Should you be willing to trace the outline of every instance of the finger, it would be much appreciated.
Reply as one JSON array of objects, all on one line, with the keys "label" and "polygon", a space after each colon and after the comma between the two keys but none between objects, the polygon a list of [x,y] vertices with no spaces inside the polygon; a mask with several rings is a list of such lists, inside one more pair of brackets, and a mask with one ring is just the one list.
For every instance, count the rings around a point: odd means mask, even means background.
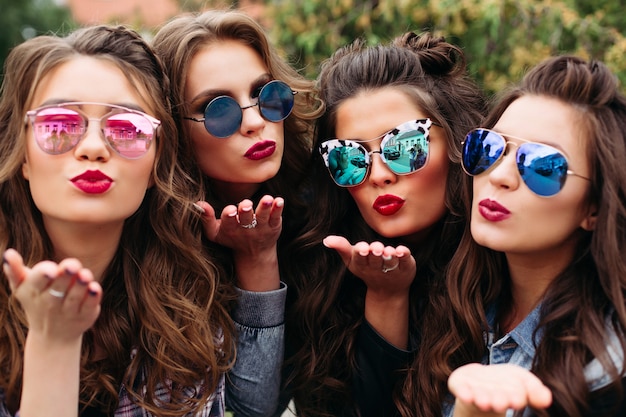
[{"label": "finger", "polygon": [[74,280],[68,289],[65,296],[64,305],[69,309],[79,312],[83,303],[88,295],[88,290],[90,283],[94,281],[93,275],[91,271],[85,268],[81,268],[74,276]]},{"label": "finger", "polygon": [[[375,241],[377,242],[372,242],[369,246],[369,250],[371,255],[377,258],[381,258],[383,256],[383,252],[385,248],[385,247],[381,242]],[[371,260],[377,263],[379,259],[373,259]]]},{"label": "finger", "polygon": [[535,408],[546,408],[550,406],[552,402],[552,394],[550,389],[544,385],[540,379],[530,372],[524,377],[524,385],[525,385],[528,398],[527,398],[529,405]]},{"label": "finger", "polygon": [[345,238],[341,236],[329,235],[323,240],[323,244],[328,248],[336,250],[342,259],[345,265],[349,265],[352,257],[353,248],[349,241]]},{"label": "finger", "polygon": [[238,207],[233,205],[229,205],[224,208],[220,217],[220,222],[218,232],[222,231],[222,233],[225,231],[234,231],[239,229],[240,225],[238,215]]},{"label": "finger", "polygon": [[397,256],[396,249],[390,246],[383,247],[383,249],[381,270],[385,273],[388,273],[398,269],[399,272],[400,260]]},{"label": "finger", "polygon": [[49,283],[46,289],[49,295],[54,298],[61,301],[65,300],[71,287],[73,286],[78,276],[82,266],[78,260],[74,259],[65,259],[58,264],[56,275],[49,278]]},{"label": "finger", "polygon": [[102,288],[98,282],[93,281],[86,285],[86,296],[83,302],[80,307],[80,312],[86,314],[93,314],[93,320],[95,321],[100,312],[100,305],[102,298]]},{"label": "finger", "polygon": [[254,213],[259,225],[268,224],[272,210],[274,202],[274,198],[272,196],[266,195],[261,198],[254,212]]},{"label": "finger", "polygon": [[270,227],[274,228],[282,226],[282,216],[284,208],[284,200],[281,196],[274,199],[274,200],[270,217],[269,222]]},{"label": "finger", "polygon": [[22,283],[28,272],[28,270],[23,263],[23,259],[17,251],[13,249],[7,249],[3,255],[3,270],[8,279],[11,290],[14,292],[17,287]]},{"label": "finger", "polygon": [[411,251],[406,247],[401,245],[395,249],[395,255],[398,261],[398,269],[404,271],[409,271],[414,274],[416,270],[416,263],[415,258],[411,255]]},{"label": "finger", "polygon": [[255,228],[257,221],[254,216],[253,205],[252,201],[248,199],[244,199],[239,203],[238,208],[238,218],[240,226],[247,228]]},{"label": "finger", "polygon": [[359,270],[362,272],[370,268],[370,257],[375,259],[375,268],[379,268],[381,260],[380,257],[376,257],[372,256],[369,243],[361,241],[355,244],[353,250],[353,254],[350,265],[348,265],[353,274],[359,275]]},{"label": "finger", "polygon": [[215,211],[211,205],[204,201],[199,201],[193,205],[199,207],[202,211],[201,219],[202,219],[203,230],[205,235],[209,240],[214,241],[218,233],[220,226],[220,221],[216,217]]}]

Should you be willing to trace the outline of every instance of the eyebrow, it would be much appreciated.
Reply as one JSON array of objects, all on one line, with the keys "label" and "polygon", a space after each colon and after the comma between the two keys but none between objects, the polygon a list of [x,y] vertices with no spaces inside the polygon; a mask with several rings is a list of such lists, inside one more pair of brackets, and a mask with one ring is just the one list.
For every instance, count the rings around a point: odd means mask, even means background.
[{"label": "eyebrow", "polygon": [[[215,89],[208,89],[202,91],[192,98],[189,102],[191,104],[197,103],[205,100],[208,98],[214,98],[220,96],[228,96],[232,95],[232,91],[225,89],[217,88]],[[257,88],[263,85],[272,80],[272,76],[268,73],[262,74],[250,83],[250,94]]]}]

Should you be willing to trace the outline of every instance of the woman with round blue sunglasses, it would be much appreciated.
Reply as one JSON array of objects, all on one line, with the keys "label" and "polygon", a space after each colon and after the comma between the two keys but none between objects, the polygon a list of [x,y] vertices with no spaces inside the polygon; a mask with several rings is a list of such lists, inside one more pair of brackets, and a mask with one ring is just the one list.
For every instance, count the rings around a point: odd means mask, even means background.
[{"label": "woman with round blue sunglasses", "polygon": [[615,77],[604,64],[570,56],[549,58],[532,69],[519,85],[504,93],[481,127],[468,133],[464,143],[463,166],[469,174],[467,186],[472,189],[471,222],[447,271],[447,294],[432,302],[440,307],[432,314],[446,320],[447,327],[424,336],[432,347],[421,363],[442,363],[451,371],[464,364],[448,378],[440,377],[435,382],[446,402],[444,415],[452,415],[454,398],[445,396],[447,387],[456,398],[455,416],[510,415],[517,409],[521,415],[554,416],[623,416],[626,411],[626,257],[626,128],[626,100]]},{"label": "woman with round blue sunglasses", "polygon": [[[284,346],[284,310],[287,290],[280,277],[285,275],[278,258],[289,259],[282,253],[285,242],[301,233],[301,223],[309,208],[300,184],[309,176],[304,162],[310,158],[313,120],[319,112],[319,103],[314,100],[314,83],[304,78],[281,58],[269,41],[263,27],[242,12],[214,10],[195,15],[178,16],[162,27],[156,35],[153,44],[163,62],[172,84],[171,97],[174,104],[174,116],[181,128],[181,157],[189,175],[201,179],[205,200],[199,202],[209,250],[218,255],[225,281],[236,285],[238,303],[246,313],[234,316],[235,323],[244,335],[237,357],[250,359],[236,363],[230,377],[238,391],[226,396],[227,405],[237,414],[267,416],[276,408]],[[248,404],[233,403],[230,398],[248,397]]]}]

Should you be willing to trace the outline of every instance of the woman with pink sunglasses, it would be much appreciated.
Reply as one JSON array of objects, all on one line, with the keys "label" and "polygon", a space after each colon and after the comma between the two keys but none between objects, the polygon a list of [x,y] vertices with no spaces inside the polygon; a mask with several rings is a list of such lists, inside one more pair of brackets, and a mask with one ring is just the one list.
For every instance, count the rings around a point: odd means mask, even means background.
[{"label": "woman with pink sunglasses", "polygon": [[[462,165],[471,178],[468,188],[472,188],[471,222],[448,270],[448,296],[440,304],[449,318],[447,328],[424,336],[434,349],[424,353],[423,363],[443,362],[449,371],[465,363],[447,379],[445,372],[436,376],[436,385],[444,394],[446,383],[455,398],[454,416],[490,415],[584,416],[609,417],[626,414],[626,257],[626,164],[626,100],[614,75],[604,64],[567,55],[545,60],[530,71],[519,86],[505,92],[482,125],[465,136]],[[454,398],[447,397],[444,409],[451,416]]]},{"label": "woman with pink sunglasses", "polygon": [[122,27],[98,26],[79,29],[67,37],[39,36],[14,47],[6,60],[0,107],[0,249],[4,257],[0,290],[0,416],[61,416],[223,416],[226,376],[235,358],[235,331],[226,306],[234,295],[219,280],[219,268],[207,256],[201,243],[201,219],[192,203],[202,196],[195,181],[184,173],[177,158],[178,145],[168,97],[168,81],[158,58],[138,33]]}]

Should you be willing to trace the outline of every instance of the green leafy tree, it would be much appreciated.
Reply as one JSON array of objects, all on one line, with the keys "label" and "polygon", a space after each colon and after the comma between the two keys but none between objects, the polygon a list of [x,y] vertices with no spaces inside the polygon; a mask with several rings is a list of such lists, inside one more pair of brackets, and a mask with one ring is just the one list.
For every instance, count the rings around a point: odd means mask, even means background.
[{"label": "green leafy tree", "polygon": [[11,48],[31,37],[48,33],[64,34],[76,27],[67,8],[58,6],[51,0],[1,0],[2,4],[0,16],[0,66],[4,69],[4,61]]},{"label": "green leafy tree", "polygon": [[330,1],[324,0],[281,0],[268,5],[273,23],[269,33],[295,65],[303,69],[308,76],[315,77],[322,60],[328,57],[338,48],[358,37],[364,38],[370,43],[385,42],[408,30],[419,31],[429,30],[463,47],[466,53],[471,72],[488,92],[498,91],[509,83],[517,81],[527,69],[547,57],[555,54],[572,53],[585,57],[602,60],[618,75],[626,92],[626,20],[623,13],[623,0],[342,0]]}]

